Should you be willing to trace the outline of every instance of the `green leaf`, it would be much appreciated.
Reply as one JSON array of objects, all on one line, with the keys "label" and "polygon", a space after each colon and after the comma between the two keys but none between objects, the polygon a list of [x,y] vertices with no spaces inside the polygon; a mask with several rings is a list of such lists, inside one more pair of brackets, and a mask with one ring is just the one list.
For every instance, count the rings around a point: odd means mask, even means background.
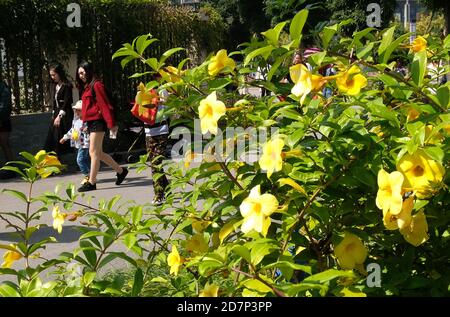
[{"label": "green leaf", "polygon": [[274,243],[269,243],[267,239],[265,242],[258,241],[258,243],[256,243],[252,244],[251,251],[250,250],[251,263],[256,266],[257,265],[262,261],[265,256],[271,253],[278,248],[277,247]]},{"label": "green leaf", "polygon": [[421,86],[426,72],[427,60],[426,50],[424,50],[414,54],[414,56],[411,70],[412,76],[412,78],[414,82],[417,86]]},{"label": "green leaf", "polygon": [[133,56],[128,56],[126,57],[125,58],[121,60],[121,65],[122,69],[125,68],[126,65],[133,60],[134,60],[137,58]]},{"label": "green leaf", "polygon": [[449,106],[450,98],[450,93],[448,84],[443,86],[440,86],[437,90],[437,96],[439,103],[442,107],[446,108]]},{"label": "green leaf", "polygon": [[6,193],[19,199],[26,203],[28,202],[26,195],[19,191],[10,189],[3,189],[2,192],[5,193]]},{"label": "green leaf", "polygon": [[20,175],[25,178],[26,178],[26,176],[18,167],[5,165],[1,168],[0,169],[1,170],[8,170],[16,173]]},{"label": "green leaf", "polygon": [[303,280],[305,282],[315,282],[320,284],[324,284],[336,278],[341,277],[354,277],[354,273],[351,271],[344,271],[333,269],[329,269],[325,271],[318,273],[308,277]]},{"label": "green leaf", "polygon": [[86,258],[92,268],[95,266],[97,260],[97,256],[95,250],[90,242],[86,240],[80,240],[79,244],[80,244],[81,249]]},{"label": "green leaf", "polygon": [[306,265],[301,265],[293,262],[287,261],[278,261],[273,263],[272,263],[264,267],[263,269],[268,269],[276,267],[279,268],[290,268],[296,270],[300,270],[310,275],[312,274],[311,267]]},{"label": "green leaf", "polygon": [[85,272],[83,276],[83,282],[84,286],[88,286],[92,283],[96,276],[96,272]]},{"label": "green leaf", "polygon": [[307,9],[303,9],[295,15],[291,22],[289,30],[290,34],[290,38],[295,41],[297,40],[299,41],[302,34],[302,31],[308,16],[309,11]]},{"label": "green leaf", "polygon": [[0,286],[0,295],[2,295],[4,297],[21,297],[21,295],[19,289],[16,284],[13,283],[9,281],[6,281],[1,283]]},{"label": "green leaf", "polygon": [[286,25],[287,21],[286,21],[278,23],[273,29],[270,29],[264,32],[261,32],[261,34],[267,38],[270,44],[271,44],[274,46],[278,46],[279,38],[281,31],[284,27]]},{"label": "green leaf", "polygon": [[139,295],[144,285],[142,269],[138,268],[135,273],[134,277],[133,288],[132,286],[131,296],[134,297],[140,296]]},{"label": "green leaf", "polygon": [[321,32],[321,37],[324,49],[325,49],[328,47],[329,43],[336,32],[337,32],[338,26],[337,24],[333,24],[335,25],[325,27],[323,30],[322,34]]},{"label": "green leaf", "polygon": [[358,46],[363,46],[363,45],[360,41],[360,39],[364,37],[368,34],[373,30],[375,30],[375,28],[367,28],[360,31],[353,33],[353,40],[351,46],[357,45]]},{"label": "green leaf", "polygon": [[154,70],[157,71],[159,70],[158,60],[155,58],[149,58],[145,60],[145,63],[149,66]]},{"label": "green leaf", "polygon": [[255,50],[249,53],[246,57],[244,61],[244,66],[247,66],[251,60],[257,56],[261,55],[266,59],[275,48],[275,47],[271,45],[267,45],[269,46],[262,47]]},{"label": "green leaf", "polygon": [[382,98],[378,98],[368,103],[367,104],[370,110],[374,116],[377,116],[388,120],[394,127],[399,128],[400,126],[398,119],[396,115],[397,114],[396,112],[389,109],[383,104],[383,102]]},{"label": "green leaf", "polygon": [[148,39],[148,38],[152,36],[149,34],[145,34],[147,35],[142,35],[138,37],[135,43],[135,47],[138,54],[141,55],[143,55],[142,54],[148,46],[156,41],[158,41],[159,40],[154,38]]},{"label": "green leaf", "polygon": [[136,244],[137,240],[136,235],[133,233],[128,233],[130,234],[126,234],[123,238],[123,241],[125,245],[126,245],[128,249],[130,249]]},{"label": "green leaf", "polygon": [[378,54],[381,56],[392,42],[393,37],[394,33],[396,27],[394,26],[384,31],[382,37],[381,43],[378,49]]},{"label": "green leaf", "polygon": [[369,56],[371,55],[373,47],[374,47],[374,43],[372,42],[369,43],[369,44],[363,47],[359,50],[358,50],[356,54],[359,59],[365,59]]},{"label": "green leaf", "polygon": [[143,214],[143,206],[135,206],[132,210],[132,221],[134,225],[136,225],[141,221]]},{"label": "green leaf", "polygon": [[160,66],[159,64],[160,68],[165,61],[168,58],[172,55],[179,51],[185,50],[186,49],[179,47],[175,47],[177,48],[172,48],[164,52],[161,57],[159,62]]},{"label": "green leaf", "polygon": [[440,162],[442,162],[444,158],[445,153],[444,152],[441,148],[437,147],[425,147],[424,150],[433,160]]},{"label": "green leaf", "polygon": [[410,33],[407,33],[402,35],[393,42],[390,44],[388,46],[385,50],[382,56],[382,63],[386,63],[385,64],[388,62],[393,51],[396,50],[399,45],[404,42],[404,40],[408,38],[410,35]]},{"label": "green leaf", "polygon": [[240,245],[236,245],[230,250],[235,253],[249,263],[251,263],[250,251],[249,250],[247,247]]}]

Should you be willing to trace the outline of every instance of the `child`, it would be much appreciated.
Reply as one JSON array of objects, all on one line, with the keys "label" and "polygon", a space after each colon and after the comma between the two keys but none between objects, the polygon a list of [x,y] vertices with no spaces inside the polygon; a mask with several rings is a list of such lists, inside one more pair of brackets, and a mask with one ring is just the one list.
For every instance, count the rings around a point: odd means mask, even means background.
[{"label": "child", "polygon": [[72,127],[63,137],[59,142],[62,144],[70,139],[71,141],[71,146],[72,146],[78,149],[77,156],[77,163],[81,171],[84,175],[84,178],[81,183],[82,184],[86,183],[89,179],[90,169],[89,142],[89,135],[87,131],[86,123],[83,123],[81,117],[82,101],[78,100],[72,108],[74,109],[74,117],[72,123]]}]

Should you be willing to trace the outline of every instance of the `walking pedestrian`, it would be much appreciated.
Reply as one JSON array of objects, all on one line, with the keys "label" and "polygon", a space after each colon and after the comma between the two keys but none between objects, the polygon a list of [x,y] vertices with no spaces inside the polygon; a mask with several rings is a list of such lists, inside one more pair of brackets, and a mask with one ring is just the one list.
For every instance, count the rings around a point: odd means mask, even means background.
[{"label": "walking pedestrian", "polygon": [[101,161],[105,163],[116,171],[116,185],[120,185],[128,174],[128,169],[119,165],[110,155],[104,152],[102,148],[105,133],[109,128],[111,135],[116,135],[118,130],[115,120],[112,106],[107,94],[103,83],[95,77],[93,63],[86,62],[82,62],[78,67],[76,75],[77,86],[80,91],[82,102],[82,121],[86,122],[90,140],[89,153],[91,159],[90,174],[89,181],[85,182],[77,191],[82,192],[96,190],[97,175],[99,170]]}]

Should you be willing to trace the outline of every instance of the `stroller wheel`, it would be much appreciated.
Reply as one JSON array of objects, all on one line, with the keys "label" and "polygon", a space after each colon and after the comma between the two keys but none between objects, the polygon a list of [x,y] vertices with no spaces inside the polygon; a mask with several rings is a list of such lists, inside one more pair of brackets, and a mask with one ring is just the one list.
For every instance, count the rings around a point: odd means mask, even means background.
[{"label": "stroller wheel", "polygon": [[130,163],[136,163],[138,160],[138,158],[136,157],[137,156],[132,154],[127,157],[127,162]]}]

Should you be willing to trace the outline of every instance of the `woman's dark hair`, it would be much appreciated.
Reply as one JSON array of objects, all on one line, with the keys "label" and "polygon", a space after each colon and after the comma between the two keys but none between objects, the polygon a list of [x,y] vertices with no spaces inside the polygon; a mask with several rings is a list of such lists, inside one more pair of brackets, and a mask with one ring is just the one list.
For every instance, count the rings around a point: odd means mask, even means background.
[{"label": "woman's dark hair", "polygon": [[68,81],[63,65],[59,63],[54,63],[56,64],[52,64],[49,68],[49,71],[54,71],[59,76],[60,80],[64,83],[68,83]]},{"label": "woman's dark hair", "polygon": [[[76,72],[76,83],[77,87],[79,90],[83,90],[85,86],[85,84],[89,84],[96,80],[95,75],[93,64],[89,62],[83,61],[78,65]],[[83,68],[85,72],[86,79],[86,83],[85,83],[81,80],[79,76],[78,71],[81,68]]]}]

